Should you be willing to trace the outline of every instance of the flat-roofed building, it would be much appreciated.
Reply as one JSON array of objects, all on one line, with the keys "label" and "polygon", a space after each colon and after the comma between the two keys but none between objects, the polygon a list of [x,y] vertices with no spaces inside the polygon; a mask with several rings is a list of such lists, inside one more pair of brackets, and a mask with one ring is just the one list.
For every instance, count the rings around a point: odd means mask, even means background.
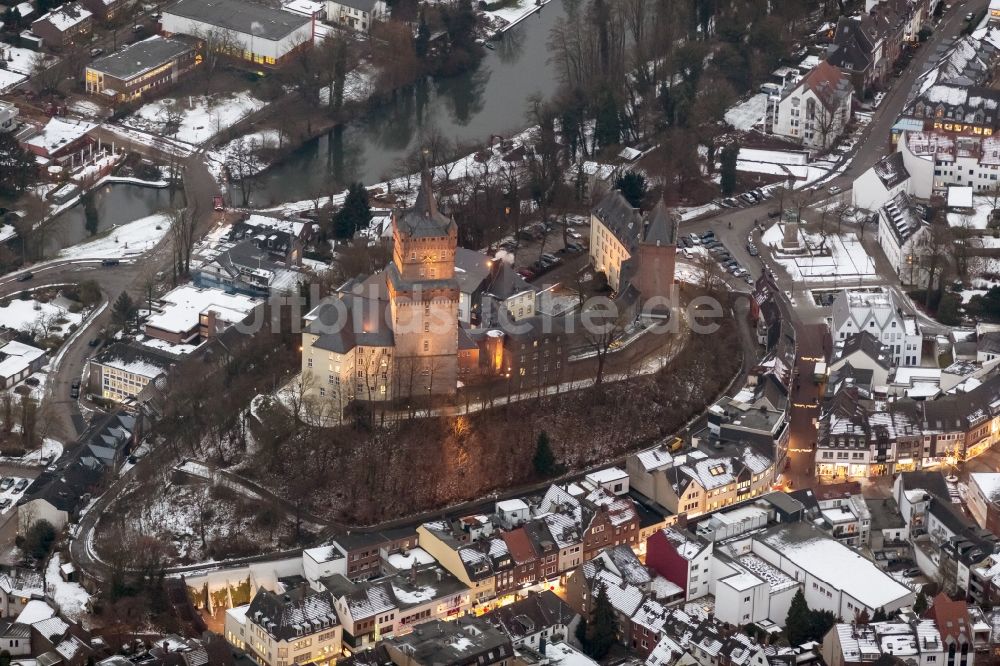
[{"label": "flat-roofed building", "polygon": [[121,102],[133,100],[150,91],[163,88],[176,82],[181,75],[194,68],[200,61],[200,56],[190,45],[178,40],[155,36],[129,46],[120,51],[95,60],[85,68],[85,85],[87,93],[105,96]]},{"label": "flat-roofed building", "polygon": [[181,34],[195,36],[205,41],[207,47],[235,58],[246,60],[261,65],[280,66],[298,51],[311,45],[314,37],[314,18],[268,7],[261,4],[236,0],[180,0],[164,10],[161,19],[162,30],[166,35]]}]

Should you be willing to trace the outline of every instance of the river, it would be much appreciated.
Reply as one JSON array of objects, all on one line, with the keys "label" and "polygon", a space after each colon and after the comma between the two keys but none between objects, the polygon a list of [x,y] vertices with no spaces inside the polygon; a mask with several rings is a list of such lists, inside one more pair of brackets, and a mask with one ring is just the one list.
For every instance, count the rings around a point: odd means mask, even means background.
[{"label": "river", "polygon": [[[94,202],[99,215],[98,234],[110,229],[173,207],[182,207],[184,199],[183,191],[179,188],[175,191],[173,202],[168,188],[157,188],[125,183],[108,183],[94,190]],[[53,257],[62,249],[87,241],[91,238],[85,227],[84,205],[78,203],[61,213],[45,226],[45,257]]]},{"label": "river", "polygon": [[[549,61],[548,39],[551,28],[565,13],[564,0],[553,0],[502,36],[475,69],[460,76],[430,80],[395,101],[367,111],[363,116],[305,144],[285,160],[265,172],[251,198],[250,204],[261,207],[287,201],[301,200],[328,193],[332,182],[344,186],[351,181],[360,181],[368,185],[382,181],[394,173],[403,159],[414,151],[424,128],[433,126],[455,143],[484,142],[493,134],[510,135],[526,127],[527,100],[535,94],[550,95],[557,85],[556,69]],[[239,199],[238,187],[230,193]]]}]

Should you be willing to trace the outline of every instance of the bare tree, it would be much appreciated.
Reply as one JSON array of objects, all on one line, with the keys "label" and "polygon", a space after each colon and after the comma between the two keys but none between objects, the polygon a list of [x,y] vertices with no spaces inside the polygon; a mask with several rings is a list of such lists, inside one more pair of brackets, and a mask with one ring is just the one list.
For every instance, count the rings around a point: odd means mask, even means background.
[{"label": "bare tree", "polygon": [[170,235],[173,243],[174,263],[174,277],[187,277],[190,273],[190,263],[196,236],[195,231],[197,211],[200,204],[196,201],[191,203],[187,208],[170,211]]},{"label": "bare tree", "polygon": [[605,299],[595,301],[594,305],[580,315],[582,329],[581,334],[586,346],[593,352],[597,365],[594,383],[599,386],[603,381],[606,363],[609,353],[620,344],[632,320],[630,308],[621,307],[619,301],[609,301]]}]

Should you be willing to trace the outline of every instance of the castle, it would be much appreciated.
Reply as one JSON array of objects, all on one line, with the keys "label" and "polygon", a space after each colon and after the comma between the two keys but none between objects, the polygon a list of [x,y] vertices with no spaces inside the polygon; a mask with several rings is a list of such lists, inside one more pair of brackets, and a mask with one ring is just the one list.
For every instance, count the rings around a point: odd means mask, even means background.
[{"label": "castle", "polygon": [[[322,303],[305,316],[306,326],[302,336],[302,369],[307,396],[328,400],[333,407],[341,409],[352,400],[383,401],[396,397],[454,394],[459,372],[458,284],[455,278],[455,257],[457,245],[457,226],[453,219],[439,211],[431,189],[431,178],[425,173],[414,207],[392,211],[393,257],[384,271],[341,286],[336,298]],[[478,354],[466,358],[478,364]]]}]

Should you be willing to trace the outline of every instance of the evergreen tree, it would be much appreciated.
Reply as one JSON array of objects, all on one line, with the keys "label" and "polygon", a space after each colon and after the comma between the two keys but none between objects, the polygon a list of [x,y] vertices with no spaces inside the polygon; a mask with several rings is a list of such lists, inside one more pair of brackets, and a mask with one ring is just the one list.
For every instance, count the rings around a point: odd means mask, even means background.
[{"label": "evergreen tree", "polygon": [[129,326],[136,314],[137,309],[132,299],[127,293],[123,291],[116,300],[112,307],[112,321],[118,326],[127,331]]},{"label": "evergreen tree", "polygon": [[736,188],[737,166],[737,159],[740,148],[738,144],[729,144],[721,151],[720,160],[720,185],[722,194],[727,196],[732,195]]},{"label": "evergreen tree", "polygon": [[0,132],[0,194],[15,195],[24,191],[34,180],[38,171],[37,163],[34,155],[28,149],[23,148],[11,132]]},{"label": "evergreen tree", "polygon": [[612,606],[605,588],[602,584],[594,601],[594,608],[592,614],[592,621],[588,629],[587,644],[589,656],[596,660],[601,660],[606,657],[616,640],[616,621],[614,608]]},{"label": "evergreen tree", "polygon": [[359,182],[350,185],[342,207],[333,215],[333,232],[335,239],[351,239],[357,231],[368,226],[372,217],[368,200],[368,193],[363,184]]},{"label": "evergreen tree", "polygon": [[872,616],[871,621],[874,622],[883,622],[889,619],[884,607],[879,607]]},{"label": "evergreen tree", "polygon": [[633,208],[640,208],[643,200],[647,192],[647,182],[645,177],[641,173],[629,171],[619,176],[616,180],[616,186],[621,192],[624,197]]},{"label": "evergreen tree", "polygon": [[805,641],[811,641],[822,642],[825,636],[836,623],[837,619],[835,615],[830,611],[822,610],[810,610],[809,632]]},{"label": "evergreen tree", "polygon": [[414,43],[415,53],[418,59],[422,60],[426,58],[429,52],[430,34],[430,30],[425,18],[424,12],[422,10],[419,17],[419,22],[417,34]]},{"label": "evergreen tree", "polygon": [[621,138],[621,120],[618,105],[612,92],[608,89],[601,96],[597,103],[595,111],[595,121],[594,136],[595,142],[599,148],[618,144]]},{"label": "evergreen tree", "polygon": [[921,616],[925,613],[928,608],[928,601],[926,596],[922,590],[918,594],[914,603],[913,610],[916,615]]},{"label": "evergreen tree", "polygon": [[54,526],[46,520],[42,519],[34,523],[27,531],[24,536],[21,546],[22,551],[27,555],[38,560],[44,560],[51,551],[57,536]]},{"label": "evergreen tree", "polygon": [[539,433],[536,444],[536,448],[533,459],[533,465],[536,472],[539,476],[546,477],[552,476],[557,470],[555,458],[551,448],[549,437],[544,430]]},{"label": "evergreen tree", "polygon": [[91,235],[96,234],[99,227],[99,215],[92,192],[88,192],[83,197],[85,222],[84,222],[86,231]]},{"label": "evergreen tree", "polygon": [[587,623],[586,618],[581,616],[575,630],[575,636],[578,643],[585,653],[589,652],[587,647],[588,643],[587,634]]},{"label": "evergreen tree", "polygon": [[805,599],[803,592],[800,588],[792,599],[786,619],[785,626],[785,633],[791,646],[797,646],[807,641],[810,631],[811,612]]}]

